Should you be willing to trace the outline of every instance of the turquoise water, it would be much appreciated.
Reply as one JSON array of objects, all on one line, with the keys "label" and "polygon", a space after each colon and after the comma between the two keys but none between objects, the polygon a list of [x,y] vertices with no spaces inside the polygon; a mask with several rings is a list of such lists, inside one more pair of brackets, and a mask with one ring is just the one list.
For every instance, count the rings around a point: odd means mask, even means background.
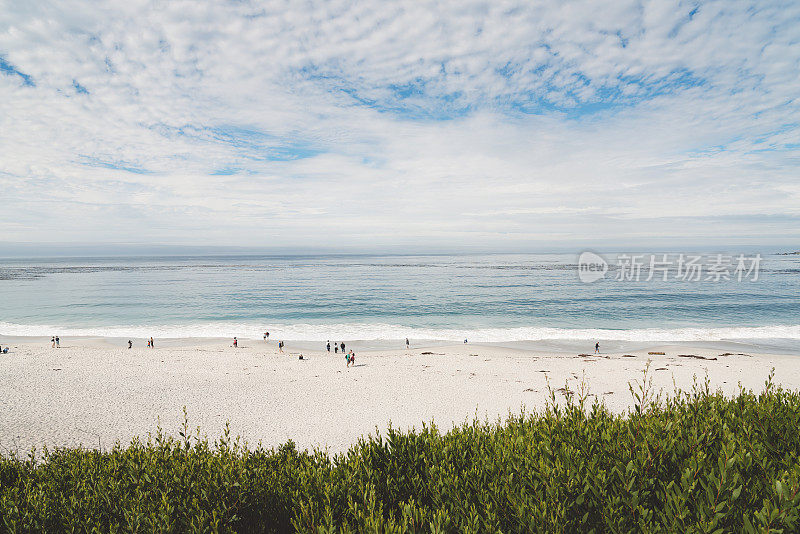
[{"label": "turquoise water", "polygon": [[646,268],[639,281],[616,281],[614,264],[605,279],[583,284],[578,276],[578,254],[539,254],[533,255],[417,256],[241,256],[33,259],[0,259],[0,335],[77,335],[191,337],[258,336],[267,328],[273,339],[428,339],[490,341],[494,342],[549,339],[702,340],[735,339],[800,339],[800,256],[764,255],[757,280],[686,281],[673,278],[662,282],[660,273],[648,282]]}]

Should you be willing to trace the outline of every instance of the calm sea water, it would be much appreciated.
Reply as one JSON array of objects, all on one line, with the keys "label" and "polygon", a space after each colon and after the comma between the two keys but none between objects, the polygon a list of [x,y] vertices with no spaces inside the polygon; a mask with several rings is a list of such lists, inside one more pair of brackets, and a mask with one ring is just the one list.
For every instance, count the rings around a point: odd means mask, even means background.
[{"label": "calm sea water", "polygon": [[242,256],[36,259],[0,259],[0,335],[75,335],[189,337],[259,336],[267,328],[273,339],[426,339],[492,341],[559,339],[684,340],[757,339],[800,340],[800,256],[765,255],[761,261],[758,280],[687,281],[671,278],[662,282],[660,273],[648,282],[646,268],[639,281],[616,281],[614,266],[605,278],[590,284],[579,281],[576,254],[417,256]]}]

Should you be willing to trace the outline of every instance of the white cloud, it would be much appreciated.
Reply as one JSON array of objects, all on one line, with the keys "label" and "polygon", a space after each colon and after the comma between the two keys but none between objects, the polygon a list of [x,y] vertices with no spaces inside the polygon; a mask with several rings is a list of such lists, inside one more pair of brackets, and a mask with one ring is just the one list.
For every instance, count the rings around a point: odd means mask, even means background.
[{"label": "white cloud", "polygon": [[[800,5],[777,2],[556,2],[549,4],[506,2],[325,3],[147,2],[95,3],[91,2],[0,2],[0,129],[0,241],[118,241],[263,245],[368,245],[404,242],[522,246],[539,242],[641,239],[648,236],[797,239],[800,231],[798,74],[800,70]],[[28,75],[35,86],[26,85],[18,72]]]}]

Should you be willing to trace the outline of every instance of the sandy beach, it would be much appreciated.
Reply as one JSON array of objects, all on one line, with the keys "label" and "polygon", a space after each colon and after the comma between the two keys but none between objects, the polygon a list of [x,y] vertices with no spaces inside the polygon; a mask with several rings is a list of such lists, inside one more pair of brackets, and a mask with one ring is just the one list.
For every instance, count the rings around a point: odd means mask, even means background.
[{"label": "sandy beach", "polygon": [[443,430],[473,418],[495,420],[516,412],[542,409],[548,397],[548,387],[576,389],[584,379],[590,393],[602,399],[609,408],[620,413],[633,404],[627,383],[640,379],[648,360],[654,386],[669,393],[677,386],[685,389],[708,376],[712,387],[733,395],[740,385],[760,391],[771,369],[775,368],[774,382],[788,388],[800,388],[800,356],[748,353],[682,345],[658,346],[599,355],[510,348],[486,344],[435,345],[389,350],[360,350],[358,343],[347,344],[358,352],[355,367],[346,368],[344,355],[304,349],[311,344],[288,343],[284,353],[279,353],[276,341],[241,340],[239,349],[222,339],[160,341],[150,350],[138,339],[132,350],[120,339],[64,339],[57,350],[45,338],[0,339],[0,346],[10,346],[10,353],[0,356],[0,449],[4,453],[56,446],[109,447],[155,431],[159,423],[165,432],[176,436],[183,421],[183,406],[187,409],[190,427],[211,438],[219,436],[228,421],[233,436],[240,436],[251,445],[275,446],[292,439],[300,448],[325,447],[331,452],[341,452],[363,435],[384,430],[389,423],[398,428],[418,427],[432,421]]}]

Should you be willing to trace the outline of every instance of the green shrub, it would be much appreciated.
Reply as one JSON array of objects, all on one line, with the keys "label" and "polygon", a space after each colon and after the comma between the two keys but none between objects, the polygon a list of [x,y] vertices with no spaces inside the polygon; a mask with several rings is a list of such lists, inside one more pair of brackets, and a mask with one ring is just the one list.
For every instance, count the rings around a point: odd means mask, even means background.
[{"label": "green shrub", "polygon": [[645,381],[633,392],[637,405],[626,415],[611,414],[601,403],[588,404],[585,395],[572,393],[560,407],[553,392],[548,408],[540,414],[513,416],[503,423],[471,422],[443,434],[432,424],[408,433],[390,429],[384,435],[361,439],[343,455],[298,451],[291,442],[277,449],[249,448],[230,438],[228,429],[214,444],[184,429],[179,440],[166,437],[159,431],[155,438],[102,452],[82,449],[57,449],[23,459],[13,456],[0,457],[0,527],[9,532],[121,531],[152,532],[643,532],[800,532],[800,394],[772,386],[771,377],[763,394],[742,390],[733,399],[709,390],[707,383],[665,399],[651,397]]}]

